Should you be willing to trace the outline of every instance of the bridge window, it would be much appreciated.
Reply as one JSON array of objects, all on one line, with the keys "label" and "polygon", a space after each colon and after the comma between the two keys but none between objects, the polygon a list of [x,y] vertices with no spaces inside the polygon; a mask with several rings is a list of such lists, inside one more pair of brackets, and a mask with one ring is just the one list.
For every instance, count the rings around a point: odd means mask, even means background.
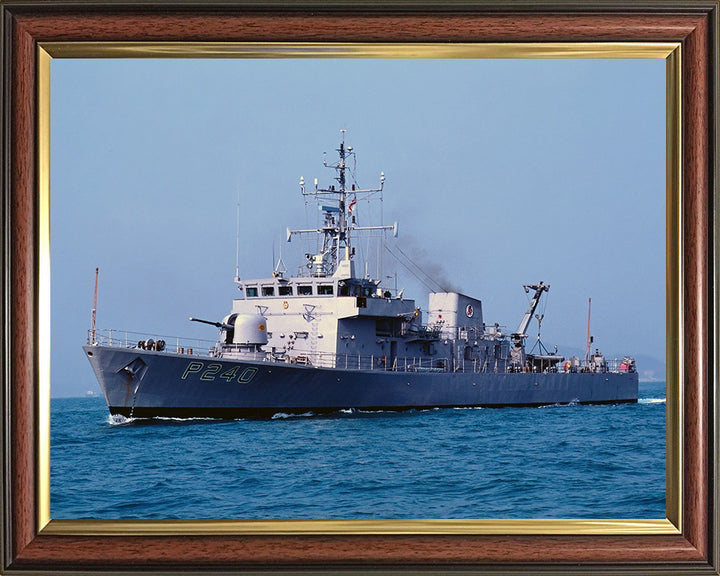
[{"label": "bridge window", "polygon": [[263,286],[262,289],[262,295],[265,296],[274,296],[274,286]]},{"label": "bridge window", "polygon": [[312,285],[299,285],[297,291],[298,295],[303,296],[308,296],[312,295]]},{"label": "bridge window", "polygon": [[247,297],[257,297],[258,295],[258,291],[257,287],[247,287],[246,289],[246,293]]},{"label": "bridge window", "polygon": [[333,293],[333,285],[319,285],[318,288],[318,295],[332,295]]},{"label": "bridge window", "polygon": [[293,293],[292,286],[279,286],[278,290],[278,294],[281,296],[291,296]]}]

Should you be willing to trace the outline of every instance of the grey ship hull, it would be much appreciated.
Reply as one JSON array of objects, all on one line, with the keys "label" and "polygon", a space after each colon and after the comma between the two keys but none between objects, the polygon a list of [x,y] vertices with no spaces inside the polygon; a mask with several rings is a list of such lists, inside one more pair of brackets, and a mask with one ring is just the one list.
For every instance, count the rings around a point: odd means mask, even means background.
[{"label": "grey ship hull", "polygon": [[101,386],[111,413],[129,417],[204,417],[215,418],[268,417],[278,413],[325,413],[352,408],[362,410],[404,410],[413,408],[534,406],[561,403],[619,403],[636,402],[638,394],[638,373],[496,373],[400,372],[380,370],[346,370],[295,365],[272,362],[252,362],[94,345],[83,347]]}]

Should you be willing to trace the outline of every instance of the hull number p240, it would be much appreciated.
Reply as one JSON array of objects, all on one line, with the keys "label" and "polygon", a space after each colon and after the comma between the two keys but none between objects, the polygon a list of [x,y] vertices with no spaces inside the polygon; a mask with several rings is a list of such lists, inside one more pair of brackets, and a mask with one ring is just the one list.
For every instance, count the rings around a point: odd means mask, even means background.
[{"label": "hull number p240", "polygon": [[187,379],[187,376],[198,375],[201,381],[213,381],[217,378],[226,380],[228,382],[248,383],[254,378],[258,371],[257,367],[249,367],[235,366],[223,371],[224,365],[217,363],[210,363],[206,368],[204,362],[196,361],[191,361],[186,367],[182,375],[181,379]]}]

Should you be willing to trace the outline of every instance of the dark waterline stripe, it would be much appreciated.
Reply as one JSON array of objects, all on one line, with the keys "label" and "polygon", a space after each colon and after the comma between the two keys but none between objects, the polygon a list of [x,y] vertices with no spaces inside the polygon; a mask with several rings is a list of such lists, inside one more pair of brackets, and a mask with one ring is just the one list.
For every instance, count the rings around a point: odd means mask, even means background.
[{"label": "dark waterline stripe", "polygon": [[[147,407],[109,406],[110,413],[128,418],[132,415],[133,418],[207,418],[231,420],[242,418],[269,418],[279,413],[300,415],[310,413],[318,415],[329,414],[352,409],[347,407],[243,407],[220,408],[200,407]],[[373,406],[354,408],[363,411],[372,411],[401,412],[412,410],[425,410],[455,408],[510,408],[552,406],[556,404],[540,403],[513,403],[502,404],[458,406],[452,405],[407,406],[401,407]],[[569,403],[591,405],[638,403],[636,398],[624,400],[617,399],[606,401]]]}]

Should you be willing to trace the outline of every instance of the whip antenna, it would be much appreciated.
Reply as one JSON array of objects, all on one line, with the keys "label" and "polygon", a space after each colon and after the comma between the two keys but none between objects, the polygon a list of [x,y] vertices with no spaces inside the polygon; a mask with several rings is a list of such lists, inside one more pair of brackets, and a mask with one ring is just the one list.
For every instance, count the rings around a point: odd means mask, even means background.
[{"label": "whip antenna", "polygon": [[586,350],[586,365],[589,361],[591,344],[593,340],[590,334],[591,307],[591,297],[588,300],[588,318],[587,327]]},{"label": "whip antenna", "polygon": [[95,274],[94,298],[93,302],[93,306],[91,314],[91,344],[96,344],[96,320],[97,298],[99,268],[96,267]]},{"label": "whip antenna", "polygon": [[239,273],[239,255],[240,233],[240,191],[238,191],[238,199],[236,209],[236,267],[235,282],[238,282],[240,280]]}]

